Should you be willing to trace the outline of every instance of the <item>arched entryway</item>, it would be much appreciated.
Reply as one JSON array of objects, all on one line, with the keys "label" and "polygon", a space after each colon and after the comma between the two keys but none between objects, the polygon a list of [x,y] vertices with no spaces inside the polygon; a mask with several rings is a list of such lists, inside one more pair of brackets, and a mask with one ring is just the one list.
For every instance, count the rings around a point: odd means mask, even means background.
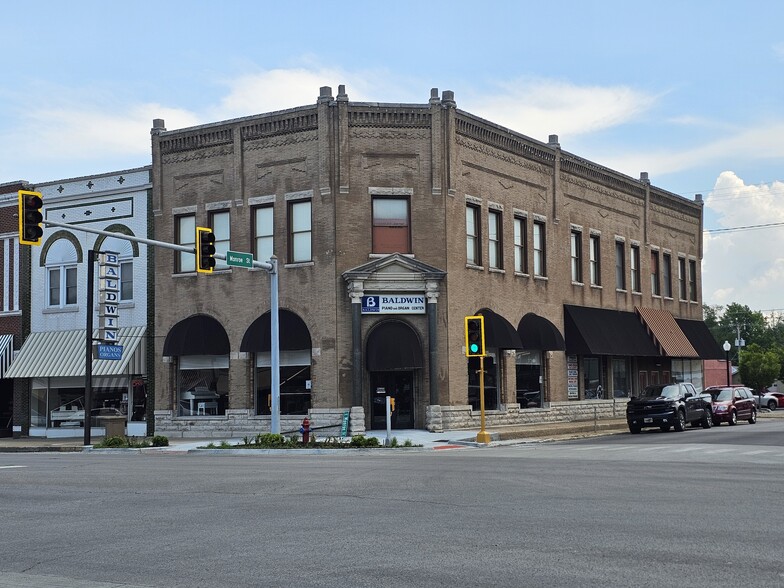
[{"label": "arched entryway", "polygon": [[221,323],[213,317],[203,314],[196,314],[179,322],[170,329],[164,342],[163,355],[177,358],[176,368],[175,389],[176,400],[175,415],[192,417],[224,414],[228,406],[229,384],[229,358],[230,348],[229,339]]},{"label": "arched entryway", "polygon": [[368,335],[366,346],[366,365],[369,376],[370,429],[386,429],[386,395],[395,399],[395,409],[392,414],[391,425],[393,429],[409,429],[415,426],[420,374],[424,363],[421,343],[418,334],[405,322],[397,320],[389,320],[377,324]]},{"label": "arched entryway", "polygon": [[[280,410],[282,415],[307,415],[312,405],[311,367],[312,349],[312,340],[306,324],[295,312],[280,308],[279,315]],[[241,342],[240,351],[255,354],[254,395],[255,413],[259,415],[271,413],[271,313],[268,311],[259,317],[248,327]]]},{"label": "arched entryway", "polygon": [[564,339],[557,327],[545,317],[529,312],[523,316],[518,324],[517,331],[524,349],[516,351],[515,371],[516,391],[516,400],[521,409],[543,407],[545,402],[549,402],[549,372],[548,351],[564,351],[565,347]]}]

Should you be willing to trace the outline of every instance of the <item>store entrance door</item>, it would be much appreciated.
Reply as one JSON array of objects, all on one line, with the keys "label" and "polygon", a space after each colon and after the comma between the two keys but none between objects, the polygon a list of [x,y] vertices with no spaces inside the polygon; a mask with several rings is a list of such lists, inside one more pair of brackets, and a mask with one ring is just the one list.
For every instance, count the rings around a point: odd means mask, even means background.
[{"label": "store entrance door", "polygon": [[386,395],[395,399],[395,408],[391,416],[391,428],[396,429],[409,429],[414,428],[414,391],[415,371],[388,371],[386,372],[370,372],[370,379],[371,429],[386,429]]}]

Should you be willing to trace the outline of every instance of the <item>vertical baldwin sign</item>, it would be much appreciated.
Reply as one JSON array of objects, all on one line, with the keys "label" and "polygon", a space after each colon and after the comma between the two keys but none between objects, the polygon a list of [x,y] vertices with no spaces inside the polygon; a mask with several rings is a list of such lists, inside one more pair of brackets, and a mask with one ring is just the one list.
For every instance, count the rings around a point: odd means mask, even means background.
[{"label": "vertical baldwin sign", "polygon": [[122,355],[122,347],[119,343],[119,323],[120,275],[120,265],[117,252],[106,252],[98,253],[99,269],[99,342],[96,351],[96,358],[101,359],[120,359]]}]

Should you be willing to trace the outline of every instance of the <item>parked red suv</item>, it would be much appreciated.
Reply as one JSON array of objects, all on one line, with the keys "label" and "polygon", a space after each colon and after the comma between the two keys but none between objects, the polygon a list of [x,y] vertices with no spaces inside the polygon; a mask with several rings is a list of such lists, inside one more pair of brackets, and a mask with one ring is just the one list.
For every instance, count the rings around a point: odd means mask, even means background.
[{"label": "parked red suv", "polygon": [[753,393],[750,389],[742,386],[735,386],[725,387],[717,386],[708,388],[704,391],[712,396],[713,424],[718,425],[722,422],[726,422],[732,426],[737,424],[738,420],[747,420],[751,425],[757,422],[757,410]]}]

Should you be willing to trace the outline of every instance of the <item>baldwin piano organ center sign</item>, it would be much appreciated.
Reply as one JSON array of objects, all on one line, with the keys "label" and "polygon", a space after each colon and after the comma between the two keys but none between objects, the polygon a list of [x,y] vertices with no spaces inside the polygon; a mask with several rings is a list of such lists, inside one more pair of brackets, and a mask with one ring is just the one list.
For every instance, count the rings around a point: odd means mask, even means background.
[{"label": "baldwin piano organ center sign", "polygon": [[102,252],[98,254],[99,268],[99,338],[103,344],[118,344],[120,283],[120,266],[118,254],[113,252]]},{"label": "baldwin piano organ center sign", "polygon": [[426,314],[426,296],[423,294],[385,294],[383,295],[374,295],[362,296],[361,302],[362,308],[362,314]]}]

